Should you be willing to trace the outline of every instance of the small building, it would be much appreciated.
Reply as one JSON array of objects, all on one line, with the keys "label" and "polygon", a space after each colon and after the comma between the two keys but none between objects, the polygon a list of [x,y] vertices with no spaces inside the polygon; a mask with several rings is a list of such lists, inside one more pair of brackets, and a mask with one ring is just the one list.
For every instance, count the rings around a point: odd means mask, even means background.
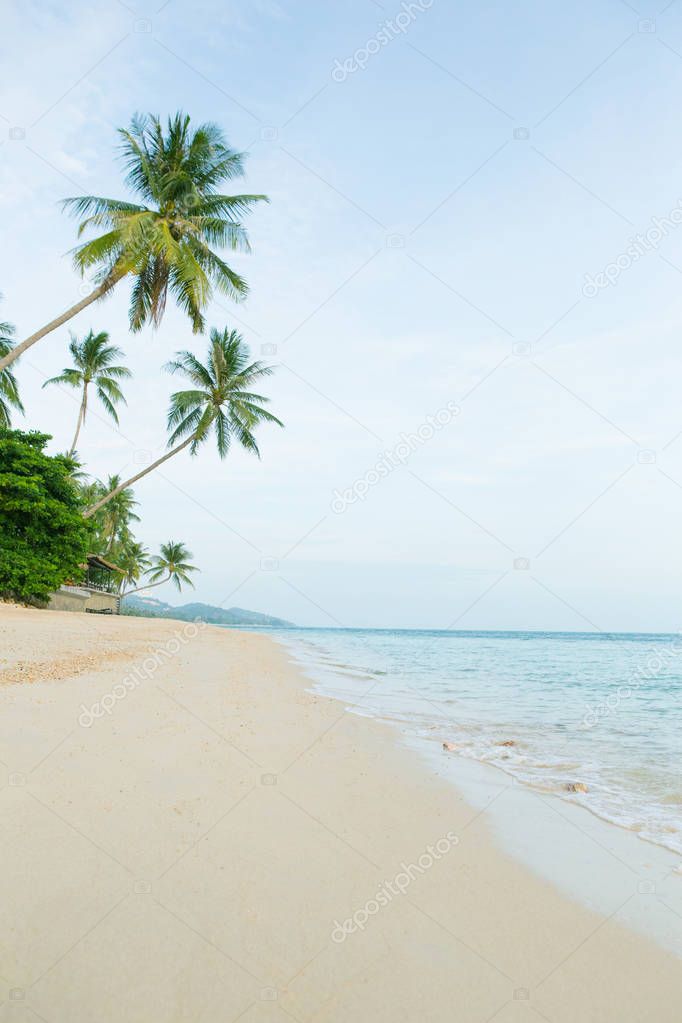
[{"label": "small building", "polygon": [[88,554],[86,563],[80,567],[84,570],[83,580],[79,582],[68,582],[62,585],[59,590],[52,594],[48,605],[49,609],[107,614],[118,614],[120,610],[120,598],[118,590],[122,570],[99,555]]}]

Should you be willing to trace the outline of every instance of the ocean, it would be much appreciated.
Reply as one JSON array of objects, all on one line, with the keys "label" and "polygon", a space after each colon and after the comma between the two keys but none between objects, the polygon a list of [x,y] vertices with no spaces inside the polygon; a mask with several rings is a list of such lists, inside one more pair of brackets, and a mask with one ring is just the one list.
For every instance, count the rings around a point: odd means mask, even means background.
[{"label": "ocean", "polygon": [[356,712],[399,724],[404,732],[432,743],[452,742],[456,749],[447,756],[463,756],[497,766],[523,783],[579,803],[601,817],[638,833],[641,837],[682,854],[682,637],[676,635],[339,629],[291,629],[274,632],[304,665],[320,691],[343,700]]}]

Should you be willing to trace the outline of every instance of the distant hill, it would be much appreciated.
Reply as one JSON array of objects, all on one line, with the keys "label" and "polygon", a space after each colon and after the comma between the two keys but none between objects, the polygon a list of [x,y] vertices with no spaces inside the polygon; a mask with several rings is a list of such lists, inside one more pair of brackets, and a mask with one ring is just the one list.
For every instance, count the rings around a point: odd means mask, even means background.
[{"label": "distant hill", "polygon": [[155,598],[132,595],[121,601],[121,613],[135,616],[168,618],[192,622],[198,618],[210,624],[241,626],[256,626],[278,628],[296,627],[291,622],[271,616],[237,607],[226,608],[198,602],[178,606],[174,606]]}]

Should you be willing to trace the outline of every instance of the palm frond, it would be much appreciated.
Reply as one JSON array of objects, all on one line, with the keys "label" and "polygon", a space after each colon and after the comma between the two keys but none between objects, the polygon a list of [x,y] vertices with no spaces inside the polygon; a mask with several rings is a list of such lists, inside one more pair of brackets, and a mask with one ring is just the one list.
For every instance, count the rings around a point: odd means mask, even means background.
[{"label": "palm frond", "polygon": [[122,379],[130,379],[133,375],[131,370],[124,366],[113,366],[107,365],[105,368],[106,375],[117,380]]},{"label": "palm frond", "polygon": [[97,390],[97,394],[100,401],[109,415],[118,426],[119,420],[115,407],[113,403],[102,388],[98,386]]},{"label": "palm frond", "polygon": [[262,194],[245,194],[232,196],[215,194],[203,197],[200,204],[195,211],[198,215],[226,217],[233,222],[247,214],[260,202],[269,203],[269,198]]},{"label": "palm frond", "polygon": [[45,381],[42,386],[44,388],[51,384],[64,384],[73,387],[78,387],[82,386],[82,375],[80,370],[65,368],[62,373]]},{"label": "palm frond", "polygon": [[118,262],[124,251],[121,239],[120,229],[116,228],[103,235],[76,247],[71,251],[75,268],[82,274],[91,267],[98,266],[109,275],[114,265]]},{"label": "palm frond", "polygon": [[215,409],[207,405],[202,409],[195,428],[193,432],[193,440],[189,450],[192,456],[196,456],[199,446],[208,438],[211,426],[215,419],[216,413]]},{"label": "palm frond", "polygon": [[172,447],[177,440],[184,439],[195,434],[200,424],[202,416],[202,409],[198,408],[193,410],[185,415],[177,418],[177,424],[170,434],[168,441],[168,446]]},{"label": "palm frond", "polygon": [[191,239],[188,243],[192,248],[196,260],[202,267],[211,280],[216,289],[236,302],[240,302],[247,297],[249,290],[248,285],[245,280],[214,252],[197,239]]},{"label": "palm frond", "polygon": [[238,407],[248,413],[254,424],[258,423],[262,421],[272,423],[283,428],[284,426],[283,422],[274,415],[260,405],[248,402],[240,402]]},{"label": "palm frond", "polygon": [[176,358],[168,362],[164,368],[171,373],[182,373],[195,384],[200,387],[210,388],[214,386],[215,382],[208,368],[201,363],[193,353],[186,351],[176,352]]},{"label": "palm frond", "polygon": [[81,218],[97,216],[109,216],[115,213],[127,213],[140,211],[143,207],[125,201],[94,196],[69,197],[61,200],[60,204],[64,210],[72,216]]},{"label": "palm frond", "polygon": [[121,389],[116,381],[104,375],[98,375],[96,382],[97,387],[106,394],[109,399],[114,403],[121,403],[127,406],[127,402]]}]

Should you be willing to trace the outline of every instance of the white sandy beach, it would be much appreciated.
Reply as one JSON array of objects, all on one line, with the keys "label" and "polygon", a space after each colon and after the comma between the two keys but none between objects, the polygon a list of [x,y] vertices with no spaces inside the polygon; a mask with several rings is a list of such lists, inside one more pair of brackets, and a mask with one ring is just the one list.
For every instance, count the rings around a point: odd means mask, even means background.
[{"label": "white sandy beach", "polygon": [[[650,879],[632,875],[631,891],[605,889],[609,910],[592,911],[507,853],[486,802],[477,804],[399,743],[391,728],[347,712],[343,703],[316,695],[282,647],[266,636],[172,622],[33,611],[0,604],[0,815],[3,837],[0,882],[0,1020],[84,1023],[213,1023],[457,1021],[512,1023],[542,1019],[557,1023],[678,1023],[682,1001],[682,962],[672,952],[627,925],[629,906],[649,894]],[[595,851],[593,886],[605,867]]]}]

